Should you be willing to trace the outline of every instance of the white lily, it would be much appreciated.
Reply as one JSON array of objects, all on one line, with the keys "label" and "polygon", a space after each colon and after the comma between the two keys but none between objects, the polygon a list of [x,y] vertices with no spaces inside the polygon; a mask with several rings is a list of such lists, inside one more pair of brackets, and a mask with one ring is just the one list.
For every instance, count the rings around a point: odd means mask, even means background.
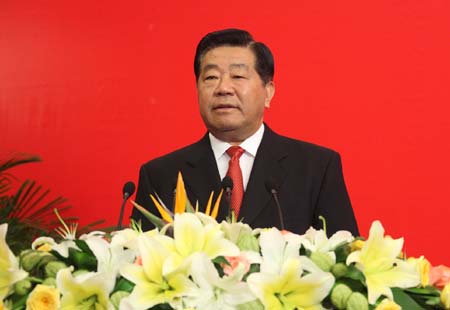
[{"label": "white lily", "polygon": [[[76,239],[65,239],[59,243],[56,242],[53,238],[49,237],[38,237],[32,244],[32,249],[37,249],[43,245],[47,245],[50,249],[55,251],[60,255],[63,257],[68,258],[69,254],[69,249],[72,248],[79,250],[81,250],[79,248],[74,241]],[[71,238],[73,238],[70,236],[65,236]]]},{"label": "white lily", "polygon": [[253,234],[251,227],[247,224],[240,222],[231,223],[224,221],[220,224],[222,230],[225,234],[225,237],[229,240],[236,244],[239,240],[240,237],[245,234]]},{"label": "white lily", "polygon": [[19,268],[19,263],[17,259],[11,250],[6,242],[6,237],[8,225],[3,223],[0,227],[0,301],[3,301],[9,294],[11,290],[13,284],[27,277],[28,273],[23,270]]},{"label": "white lily", "polygon": [[308,250],[312,253],[315,253],[329,257],[329,261],[323,266],[321,267],[328,271],[330,267],[336,263],[336,255],[334,251],[337,247],[345,243],[351,242],[354,238],[350,232],[346,231],[339,231],[335,233],[329,238],[327,236],[324,230],[317,230],[311,227],[306,232],[304,235],[300,236],[301,240],[301,244]]},{"label": "white lily", "polygon": [[114,307],[108,298],[113,289],[115,282],[115,278],[108,273],[100,273],[88,272],[74,277],[71,273],[72,268],[67,268],[59,271],[56,278],[57,286],[62,295],[61,302],[61,310],[69,310],[73,309],[86,310],[95,310],[99,309],[106,310],[113,310]]},{"label": "white lily", "polygon": [[260,237],[260,243],[263,260],[261,264],[260,272],[251,274],[248,278],[247,282],[251,290],[261,301],[264,305],[266,309],[306,309],[304,310],[322,309],[321,302],[329,293],[334,283],[334,277],[329,273],[323,271],[315,265],[312,261],[305,257],[300,257],[299,252],[300,244],[298,238],[293,238],[289,236],[284,237],[279,230],[274,228],[262,231]]},{"label": "white lily", "polygon": [[147,309],[159,304],[175,302],[195,285],[193,284],[184,273],[178,272],[167,274],[163,274],[163,265],[170,251],[154,238],[143,236],[138,237],[138,246],[141,259],[142,265],[134,264],[127,264],[121,270],[122,276],[134,283],[135,287],[130,295],[121,300],[121,308],[128,309]]},{"label": "white lily", "polygon": [[124,250],[123,246],[117,245],[113,245],[111,244],[103,238],[103,233],[99,234],[94,234],[84,235],[79,238],[84,240],[90,249],[94,254],[97,260],[97,272],[102,273],[102,272],[109,273],[113,276],[114,280],[118,276],[120,268],[125,264],[133,262],[136,256],[134,251],[130,250]]},{"label": "white lily", "polygon": [[356,263],[356,267],[361,270],[365,277],[368,290],[368,302],[373,305],[382,294],[393,301],[393,295],[390,287],[408,288],[414,287],[420,284],[420,275],[415,266],[408,263],[398,258],[401,252],[403,245],[403,238],[393,239],[388,236],[384,237],[384,229],[379,221],[374,221],[371,226],[368,240],[365,243],[361,250],[356,251],[350,254],[347,258],[347,264]]},{"label": "white lily", "polygon": [[113,232],[113,236],[111,242],[111,246],[119,245],[133,250],[138,252],[138,241],[137,241],[139,236],[146,236],[150,237],[159,234],[157,229],[150,230],[145,232],[135,230],[133,229],[127,228],[119,231]]},{"label": "white lily", "polygon": [[42,247],[47,247],[51,249],[57,244],[52,237],[38,237],[33,241],[31,246],[33,250],[37,250],[41,248]]},{"label": "white lily", "polygon": [[354,238],[350,232],[346,231],[339,231],[335,233],[329,238],[327,236],[324,230],[317,230],[311,227],[306,232],[302,237],[302,243],[305,248],[313,252],[319,252],[328,253],[333,252],[336,248],[344,243],[351,242]]},{"label": "white lily", "polygon": [[256,237],[256,233],[252,230],[250,226],[241,222],[230,223],[223,221],[220,225],[222,230],[225,234],[225,238],[229,240],[238,246],[242,250],[249,250],[259,252],[259,245]]},{"label": "white lily", "polygon": [[183,298],[183,306],[204,310],[214,310],[218,309],[229,310],[235,309],[240,304],[246,303],[255,300],[256,298],[249,289],[248,285],[242,281],[245,272],[243,266],[239,267],[232,276],[221,278],[210,259],[203,253],[197,253],[192,256],[192,261],[190,273],[197,288],[190,290],[187,297]]}]

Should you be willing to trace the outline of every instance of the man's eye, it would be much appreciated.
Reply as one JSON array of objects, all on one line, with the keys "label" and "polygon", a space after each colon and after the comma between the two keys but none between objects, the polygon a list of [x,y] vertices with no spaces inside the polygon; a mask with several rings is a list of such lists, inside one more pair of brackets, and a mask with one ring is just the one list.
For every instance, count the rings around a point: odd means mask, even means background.
[{"label": "man's eye", "polygon": [[245,76],[239,75],[234,75],[233,78],[236,79],[245,79]]},{"label": "man's eye", "polygon": [[211,76],[207,76],[206,75],[205,80],[213,80],[218,78],[215,76],[209,75]]}]

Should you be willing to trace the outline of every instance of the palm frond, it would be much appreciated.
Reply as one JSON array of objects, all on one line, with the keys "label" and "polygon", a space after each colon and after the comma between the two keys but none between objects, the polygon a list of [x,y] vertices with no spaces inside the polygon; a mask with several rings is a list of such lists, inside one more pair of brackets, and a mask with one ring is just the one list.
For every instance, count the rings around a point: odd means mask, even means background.
[{"label": "palm frond", "polygon": [[[7,241],[13,252],[17,254],[22,250],[28,247],[32,240],[38,236],[45,235],[56,237],[56,228],[60,227],[61,223],[60,219],[55,218],[54,212],[55,208],[62,215],[61,219],[68,223],[77,221],[78,217],[68,217],[63,215],[71,206],[67,204],[67,199],[61,196],[54,198],[50,198],[50,190],[44,188],[35,181],[31,180],[25,180],[13,193],[13,183],[18,182],[17,178],[10,174],[7,170],[16,166],[29,163],[42,161],[39,156],[23,154],[18,154],[9,159],[4,161],[0,161],[0,223],[8,223],[8,230]],[[80,230],[87,231],[105,221],[101,220],[88,224]]]},{"label": "palm frond", "polygon": [[13,167],[24,164],[29,163],[35,162],[39,162],[42,160],[39,156],[27,154],[17,154],[12,156],[12,158],[8,159],[5,161],[0,163],[0,174],[3,174],[3,172]]}]

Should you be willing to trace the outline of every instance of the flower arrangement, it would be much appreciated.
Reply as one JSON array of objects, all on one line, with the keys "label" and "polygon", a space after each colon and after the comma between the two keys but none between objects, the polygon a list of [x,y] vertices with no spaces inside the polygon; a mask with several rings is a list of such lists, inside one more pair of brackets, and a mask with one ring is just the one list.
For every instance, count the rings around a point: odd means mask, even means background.
[{"label": "flower arrangement", "polygon": [[303,309],[307,310],[326,309],[374,309],[378,310],[399,309],[450,309],[450,268],[444,266],[434,267],[424,258],[407,258],[402,255],[403,239],[394,239],[385,235],[381,222],[375,221],[372,225],[367,240],[356,238],[346,231],[340,231],[328,238],[325,231],[311,228],[302,236],[274,228],[254,229],[243,223],[233,221],[218,223],[213,216],[217,214],[218,203],[210,199],[204,214],[195,210],[187,200],[182,180],[179,176],[174,215],[157,198],[153,197],[163,218],[146,214],[159,228],[143,233],[139,224],[132,222],[131,227],[108,234],[98,231],[76,237],[76,225],[64,225],[59,231],[62,239],[58,242],[48,237],[37,238],[29,249],[16,256],[11,252],[6,241],[7,224],[0,225],[0,309],[246,309]]}]

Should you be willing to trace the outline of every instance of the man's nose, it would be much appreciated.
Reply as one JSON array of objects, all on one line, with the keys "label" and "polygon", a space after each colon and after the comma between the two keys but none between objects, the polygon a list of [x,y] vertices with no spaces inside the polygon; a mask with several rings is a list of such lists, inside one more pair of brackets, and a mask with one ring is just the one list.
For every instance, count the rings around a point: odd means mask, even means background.
[{"label": "man's nose", "polygon": [[215,94],[219,96],[228,95],[233,95],[234,93],[234,89],[233,85],[232,80],[229,76],[225,75],[226,76],[222,76],[219,80],[219,82],[216,88]]}]

